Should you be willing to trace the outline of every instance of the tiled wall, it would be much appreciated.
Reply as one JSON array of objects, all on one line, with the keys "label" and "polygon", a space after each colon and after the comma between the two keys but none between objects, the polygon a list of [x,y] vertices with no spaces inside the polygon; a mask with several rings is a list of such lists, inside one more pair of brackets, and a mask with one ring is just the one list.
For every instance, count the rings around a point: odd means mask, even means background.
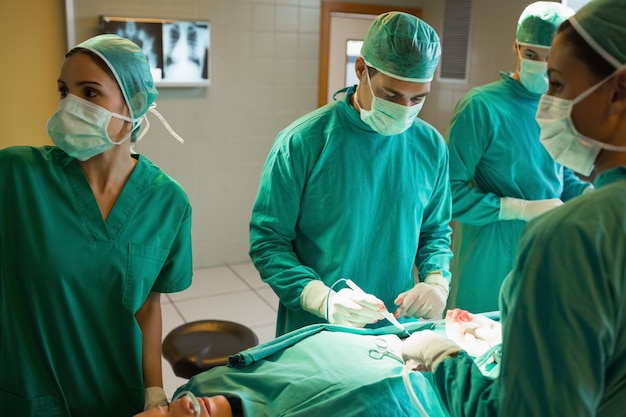
[{"label": "tiled wall", "polygon": [[138,151],[148,156],[182,184],[191,199],[193,210],[194,266],[199,267],[246,261],[248,257],[248,222],[263,162],[278,131],[299,116],[316,108],[320,0],[255,1],[245,0],[75,0],[78,40],[92,36],[97,29],[97,14],[123,16],[164,17],[184,19],[209,19],[211,27],[211,85],[207,88],[159,88],[158,109],[186,142],[183,146],[169,136],[157,120],[152,120],[151,132],[137,147]]},{"label": "tiled wall", "polygon": [[[297,117],[316,108],[318,72],[320,0],[74,0],[75,5],[77,41],[97,33],[97,15],[104,14],[122,16],[167,17],[183,19],[208,19],[211,24],[211,86],[207,88],[178,89],[161,88],[157,101],[159,110],[186,141],[183,146],[171,138],[156,119],[152,119],[151,133],[138,146],[138,151],[148,156],[180,182],[187,191],[193,205],[194,264],[197,268],[248,260],[248,222],[263,162],[277,133]],[[434,82],[422,116],[444,133],[456,102],[471,86],[497,79],[499,70],[512,70],[515,60],[511,50],[517,18],[528,0],[473,0],[473,10],[469,83],[454,84]],[[442,0],[386,0],[385,4],[422,8],[424,19],[441,32],[444,8]],[[360,0],[361,3],[379,3],[383,1]]]}]

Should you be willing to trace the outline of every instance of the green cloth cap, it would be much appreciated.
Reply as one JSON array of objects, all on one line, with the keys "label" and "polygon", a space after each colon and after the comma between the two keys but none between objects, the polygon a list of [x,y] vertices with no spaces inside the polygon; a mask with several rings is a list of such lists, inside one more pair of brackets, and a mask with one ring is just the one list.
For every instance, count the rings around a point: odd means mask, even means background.
[{"label": "green cloth cap", "polygon": [[128,39],[112,34],[106,34],[93,37],[79,44],[73,49],[82,48],[91,51],[100,57],[112,71],[121,89],[132,118],[136,120],[145,114],[158,95],[158,92],[154,84],[147,59],[140,47]]},{"label": "green cloth cap", "polygon": [[441,55],[440,40],[433,28],[415,16],[401,12],[390,12],[379,15],[371,24],[365,37],[361,51],[361,55],[368,65],[388,76],[405,81],[421,83],[427,83],[432,80]]},{"label": "green cloth cap", "polygon": [[626,0],[592,0],[580,9],[574,16],[569,19],[574,28],[596,52],[609,62],[616,68],[621,68],[626,62]]},{"label": "green cloth cap", "polygon": [[548,1],[540,1],[531,4],[525,8],[519,18],[516,35],[516,39],[519,44],[526,46],[532,46],[544,48],[550,48],[554,37],[560,24],[575,13],[572,9],[559,3]]}]

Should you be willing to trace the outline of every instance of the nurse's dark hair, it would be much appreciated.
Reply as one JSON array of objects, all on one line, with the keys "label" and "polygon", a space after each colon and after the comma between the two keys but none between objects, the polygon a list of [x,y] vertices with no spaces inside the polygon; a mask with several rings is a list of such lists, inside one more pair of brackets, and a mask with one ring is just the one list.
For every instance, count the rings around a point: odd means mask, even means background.
[{"label": "nurse's dark hair", "polygon": [[574,28],[568,19],[559,26],[557,33],[561,35],[573,48],[572,54],[587,65],[590,71],[599,78],[605,78],[614,72],[616,68],[594,50]]}]

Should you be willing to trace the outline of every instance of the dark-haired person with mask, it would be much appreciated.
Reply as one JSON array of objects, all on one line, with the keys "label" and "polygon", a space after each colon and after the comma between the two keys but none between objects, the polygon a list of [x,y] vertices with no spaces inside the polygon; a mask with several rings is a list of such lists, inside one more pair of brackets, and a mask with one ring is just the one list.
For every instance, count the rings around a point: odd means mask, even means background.
[{"label": "dark-haired person with mask", "polygon": [[3,416],[129,416],[156,405],[168,403],[162,387],[161,356],[162,325],[160,293],[182,291],[191,284],[192,270],[191,243],[191,206],[182,187],[144,156],[133,153],[131,146],[146,133],[146,112],[155,112],[153,103],[157,96],[146,57],[137,45],[116,35],[102,35],[84,41],[67,53],[56,84],[60,94],[58,109],[47,122],[47,131],[55,146],[34,147],[20,146],[0,150],[0,313],[0,400]]},{"label": "dark-haired person with mask", "polygon": [[[448,154],[443,137],[431,126],[417,117],[424,103],[440,57],[440,38],[426,22],[406,13],[390,12],[377,17],[370,26],[354,68],[360,84],[339,91],[332,102],[295,121],[278,135],[264,166],[250,224],[250,256],[262,279],[271,286],[280,299],[276,334],[280,335],[309,324],[327,322],[355,327],[389,325],[382,315],[386,308],[405,321],[441,315],[447,299],[449,280],[451,200],[448,177]],[[342,277],[353,281],[362,291],[340,285]]]},{"label": "dark-haired person with mask", "polygon": [[560,26],[552,46],[548,62],[549,90],[541,98],[535,117],[541,128],[540,141],[557,161],[581,174],[594,174],[595,192],[580,197],[530,222],[523,233],[512,273],[505,280],[501,293],[502,357],[499,378],[492,380],[482,377],[469,357],[446,339],[434,334],[427,337],[411,335],[412,356],[433,371],[437,386],[452,416],[591,416],[606,417],[623,416],[626,410],[626,216],[626,0],[592,0]]}]

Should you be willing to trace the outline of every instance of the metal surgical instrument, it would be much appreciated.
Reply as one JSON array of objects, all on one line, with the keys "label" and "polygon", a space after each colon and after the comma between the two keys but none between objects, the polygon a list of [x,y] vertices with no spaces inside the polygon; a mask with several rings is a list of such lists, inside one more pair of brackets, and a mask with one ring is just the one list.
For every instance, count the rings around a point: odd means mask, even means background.
[{"label": "metal surgical instrument", "polygon": [[379,337],[375,339],[375,348],[369,349],[368,354],[371,358],[376,359],[381,359],[385,356],[388,356],[404,364],[403,358],[392,351],[389,347],[389,343],[384,339]]}]

